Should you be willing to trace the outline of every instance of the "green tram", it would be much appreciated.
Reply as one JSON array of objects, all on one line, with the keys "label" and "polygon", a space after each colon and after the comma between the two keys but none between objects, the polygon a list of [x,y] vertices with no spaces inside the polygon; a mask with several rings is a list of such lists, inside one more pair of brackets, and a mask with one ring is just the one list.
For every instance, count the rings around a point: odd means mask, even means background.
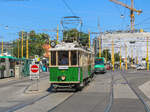
[{"label": "green tram", "polygon": [[50,75],[50,79],[51,87],[56,90],[58,88],[70,88],[79,89],[85,86],[86,83],[90,81],[91,78],[93,78],[94,72],[94,54],[91,50],[85,49],[84,49],[81,47],[76,43],[67,43],[63,42],[58,44],[53,48],[50,48],[50,59],[51,59],[49,67]]},{"label": "green tram", "polygon": [[95,60],[95,64],[94,69],[95,67],[95,73],[105,73],[106,71],[105,65],[105,61],[104,57],[96,57]]}]

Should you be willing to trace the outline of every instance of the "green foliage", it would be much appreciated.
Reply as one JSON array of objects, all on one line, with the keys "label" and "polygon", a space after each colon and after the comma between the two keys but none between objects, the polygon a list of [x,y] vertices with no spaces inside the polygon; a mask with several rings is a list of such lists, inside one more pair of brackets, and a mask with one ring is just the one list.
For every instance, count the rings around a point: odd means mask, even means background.
[{"label": "green foliage", "polygon": [[86,46],[88,46],[89,43],[88,42],[89,35],[83,32],[80,32],[76,29],[72,29],[70,30],[64,31],[63,34],[63,41],[68,42],[78,41],[81,45]]},{"label": "green foliage", "polygon": [[[28,42],[29,57],[32,57],[36,55],[43,56],[44,50],[42,46],[46,43],[47,43],[48,39],[50,38],[48,34],[42,33],[38,34],[37,35],[35,31],[30,31],[28,38],[28,40],[29,44]],[[14,56],[18,57],[18,41],[19,43],[19,55],[21,58],[21,39],[20,39],[18,40],[17,40],[14,42],[13,53]],[[26,38],[28,37],[24,37],[24,39],[23,44],[24,42],[23,53],[24,57],[26,57]]]},{"label": "green foliage", "polygon": [[[105,49],[104,51],[103,49],[101,56],[105,58],[106,59],[107,57],[107,61],[111,61],[111,52],[110,54],[109,49]],[[98,55],[99,57],[99,54]]]},{"label": "green foliage", "polygon": [[114,54],[115,60],[116,61],[120,61],[120,53],[119,52]]}]

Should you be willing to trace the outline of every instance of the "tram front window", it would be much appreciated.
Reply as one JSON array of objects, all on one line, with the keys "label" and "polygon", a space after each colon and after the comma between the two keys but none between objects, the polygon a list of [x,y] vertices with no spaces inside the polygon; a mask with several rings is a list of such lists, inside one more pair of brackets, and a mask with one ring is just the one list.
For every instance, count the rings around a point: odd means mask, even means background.
[{"label": "tram front window", "polygon": [[58,65],[69,65],[69,52],[67,51],[59,51],[58,54]]}]

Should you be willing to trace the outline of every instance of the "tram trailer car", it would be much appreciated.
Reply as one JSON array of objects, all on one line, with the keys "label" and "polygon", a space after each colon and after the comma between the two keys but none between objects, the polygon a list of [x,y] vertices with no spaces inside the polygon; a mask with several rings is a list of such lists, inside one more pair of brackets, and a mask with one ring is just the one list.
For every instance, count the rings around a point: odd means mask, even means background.
[{"label": "tram trailer car", "polygon": [[50,74],[50,82],[53,89],[62,88],[72,88],[79,89],[82,87],[84,87],[87,82],[90,81],[91,78],[93,78],[94,72],[94,53],[90,50],[86,50],[82,48],[76,43],[63,43],[65,42],[58,44],[53,48],[50,49],[50,57],[51,59],[49,68]]}]

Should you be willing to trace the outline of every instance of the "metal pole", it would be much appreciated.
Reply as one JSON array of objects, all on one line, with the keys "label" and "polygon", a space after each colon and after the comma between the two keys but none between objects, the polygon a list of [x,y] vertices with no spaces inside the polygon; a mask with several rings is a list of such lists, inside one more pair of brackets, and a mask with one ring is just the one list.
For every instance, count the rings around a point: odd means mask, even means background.
[{"label": "metal pole", "polygon": [[107,49],[104,51],[106,52],[105,56],[106,62],[107,64]]},{"label": "metal pole", "polygon": [[2,43],[1,54],[3,57],[3,40],[2,38]]},{"label": "metal pole", "polygon": [[18,59],[19,57],[19,38],[18,40]]},{"label": "metal pole", "polygon": [[135,20],[134,15],[134,11],[132,10],[134,7],[134,2],[135,1],[131,0],[131,7],[132,9],[130,11],[131,25],[131,30],[133,33],[134,29],[134,22]]},{"label": "metal pole", "polygon": [[[51,57],[49,53],[49,67],[51,63],[51,58],[50,60]],[[49,37],[49,50],[51,47],[50,42],[51,42]]]},{"label": "metal pole", "polygon": [[22,33],[22,53],[21,51],[22,55],[22,59],[23,57],[23,30]]},{"label": "metal pole", "polygon": [[99,57],[101,57],[101,40],[99,36]]},{"label": "metal pole", "polygon": [[112,60],[113,70],[114,72],[114,43],[112,39]]},{"label": "metal pole", "polygon": [[137,54],[136,59],[136,64],[138,64],[138,51],[135,52],[137,52],[136,56]]},{"label": "metal pole", "polygon": [[136,61],[137,59],[136,64],[138,64],[138,56],[135,58],[137,58]]},{"label": "metal pole", "polygon": [[27,33],[26,45],[26,59],[30,58],[29,57],[28,50],[28,35]]},{"label": "metal pole", "polygon": [[148,48],[148,36],[147,38],[147,71],[149,71],[149,61]]},{"label": "metal pole", "polygon": [[127,45],[125,45],[125,65],[126,71],[128,69],[127,64]]},{"label": "metal pole", "polygon": [[58,35],[59,27],[57,24],[57,43],[58,45],[59,34]]},{"label": "metal pole", "polygon": [[89,32],[89,49],[90,47],[90,30]]},{"label": "metal pole", "polygon": [[120,71],[121,69],[121,61],[122,63],[121,58],[121,46],[120,49]]},{"label": "metal pole", "polygon": [[131,53],[131,63],[133,66],[133,48],[132,46]]}]

